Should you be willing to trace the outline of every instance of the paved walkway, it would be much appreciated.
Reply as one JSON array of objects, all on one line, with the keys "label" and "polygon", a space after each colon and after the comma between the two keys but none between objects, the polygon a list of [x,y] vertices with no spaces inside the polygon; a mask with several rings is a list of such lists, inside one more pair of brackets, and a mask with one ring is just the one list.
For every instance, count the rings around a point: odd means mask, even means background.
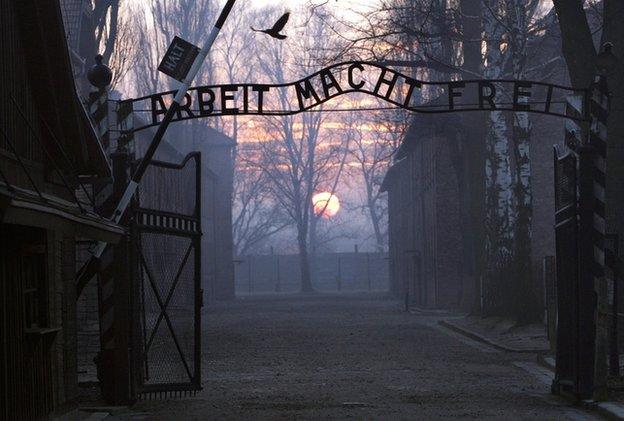
[{"label": "paved walkway", "polygon": [[439,316],[403,313],[400,303],[378,297],[313,297],[248,299],[207,309],[204,319],[204,390],[194,399],[140,402],[128,413],[117,415],[118,419],[204,420],[209,419],[381,419],[385,420],[444,419],[595,419],[595,414],[571,407],[563,400],[549,394],[550,372],[538,366],[533,355],[507,353],[470,339],[438,324]]}]

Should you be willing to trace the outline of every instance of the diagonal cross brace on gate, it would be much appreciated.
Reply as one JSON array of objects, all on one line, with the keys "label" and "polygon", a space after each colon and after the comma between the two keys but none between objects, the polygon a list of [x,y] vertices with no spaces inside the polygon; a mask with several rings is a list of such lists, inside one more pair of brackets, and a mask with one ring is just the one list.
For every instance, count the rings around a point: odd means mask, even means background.
[{"label": "diagonal cross brace on gate", "polygon": [[[184,186],[190,194],[194,185],[194,194],[177,196],[176,204],[166,205],[168,199],[156,200],[143,196],[139,190],[139,197],[133,209],[132,240],[141,280],[134,285],[143,334],[140,339],[136,335],[134,348],[136,391],[139,397],[148,393],[193,392],[201,389],[201,308],[203,304],[201,284],[201,238],[202,234],[201,217],[201,154],[193,151],[179,165],[153,160],[148,168],[150,178],[158,182],[166,181],[176,186]],[[169,206],[167,211],[161,209],[162,205]],[[173,272],[167,277],[170,268]]]},{"label": "diagonal cross brace on gate", "polygon": [[183,364],[186,370],[188,377],[191,382],[195,381],[198,373],[192,374],[185,356],[182,350],[177,336],[171,322],[167,309],[168,305],[177,285],[187,260],[193,248],[193,243],[191,243],[188,248],[186,253],[170,288],[164,304],[157,288],[155,278],[148,266],[144,256],[141,250],[138,251],[143,269],[145,270],[154,295],[160,308],[160,314],[156,323],[151,333],[148,341],[143,352],[145,356],[148,354],[154,338],[162,320],[164,318]]},{"label": "diagonal cross brace on gate", "polygon": [[[149,351],[157,330],[164,316],[168,319],[166,311],[174,292],[178,284],[180,277],[192,250],[193,250],[193,244],[191,243],[187,249],[169,290],[166,298],[164,304],[160,306],[160,314],[155,324],[145,347],[145,353],[149,352]],[[148,275],[154,292],[159,300],[160,305],[162,301],[155,286],[154,278],[145,261],[142,251],[138,251],[141,256],[141,262]]]}]

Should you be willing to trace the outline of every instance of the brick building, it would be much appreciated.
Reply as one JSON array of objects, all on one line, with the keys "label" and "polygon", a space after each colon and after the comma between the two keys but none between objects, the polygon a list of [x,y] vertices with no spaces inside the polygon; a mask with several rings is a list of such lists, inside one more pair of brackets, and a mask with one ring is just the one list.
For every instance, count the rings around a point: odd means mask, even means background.
[{"label": "brick building", "polygon": [[[235,143],[232,139],[218,131],[201,123],[175,123],[170,126],[164,139],[156,154],[155,159],[179,164],[188,153],[201,152],[202,172],[202,283],[206,302],[217,300],[228,300],[234,298],[234,277],[232,223],[233,155]],[[147,129],[135,133],[135,154],[137,159],[141,157],[149,144],[155,129]],[[184,186],[180,186],[177,193],[169,192],[175,194],[185,191]],[[135,120],[135,127],[144,125]]]},{"label": "brick building", "polygon": [[455,131],[459,121],[456,116],[446,115],[433,116],[417,115],[413,120],[395,157],[395,162],[388,172],[381,189],[388,192],[389,235],[389,247],[391,290],[397,295],[409,299],[412,303],[429,308],[450,308],[459,306],[462,295],[462,253],[458,182],[451,149],[455,141]]},{"label": "brick building", "polygon": [[234,258],[232,224],[232,205],[234,156],[235,140],[201,122],[194,122],[190,124],[182,123],[173,124],[168,131],[167,142],[182,154],[199,151],[202,157],[202,228],[203,232],[202,243],[203,266],[202,281],[204,288],[204,298],[207,302],[217,300],[230,300],[235,298],[234,283]]},{"label": "brick building", "polygon": [[[403,141],[395,156],[395,161],[386,176],[382,188],[388,191],[390,274],[392,289],[397,295],[403,296],[407,293],[411,301],[426,307],[457,308],[474,311],[488,299],[488,290],[496,294],[502,289],[509,288],[510,276],[500,276],[496,279],[487,279],[479,273],[479,252],[473,249],[482,246],[474,238],[482,238],[486,216],[483,212],[483,205],[475,207],[466,186],[467,168],[475,163],[465,164],[476,156],[466,150],[486,136],[487,113],[458,113],[454,114],[415,114]],[[544,293],[542,264],[545,257],[555,255],[554,232],[554,200],[553,145],[561,141],[564,135],[563,119],[537,114],[530,114],[530,154],[532,202],[531,264],[533,269],[529,297],[540,306]],[[568,85],[566,70],[561,57],[560,34],[556,25],[539,36],[529,40],[527,66],[540,69],[539,73],[530,75],[526,78],[541,80],[547,75],[547,82]],[[514,114],[507,111],[504,115],[509,128],[510,153],[513,153],[511,122]],[[431,105],[447,105],[449,99],[445,95],[431,101]],[[473,217],[480,218],[483,224],[476,229],[467,225]],[[510,159],[513,174],[514,159]]]},{"label": "brick building", "polygon": [[0,86],[4,98],[0,107],[0,336],[0,419],[45,419],[71,405],[77,394],[76,245],[81,240],[116,242],[123,234],[123,229],[99,216],[95,211],[90,188],[81,182],[87,179],[111,177],[110,170],[98,138],[78,95],[59,1],[40,2],[7,0],[0,3],[0,50],[4,56],[0,63]]},{"label": "brick building", "polygon": [[[391,289],[398,297],[407,295],[412,303],[430,308],[472,308],[475,293],[488,294],[477,289],[467,261],[463,256],[461,211],[462,194],[458,168],[462,155],[462,142],[471,142],[462,131],[462,121],[466,118],[476,119],[479,114],[422,115],[415,116],[395,157],[395,161],[385,177],[382,189],[388,192],[390,273]],[[532,296],[541,302],[544,292],[542,273],[543,257],[555,255],[554,227],[553,145],[563,138],[563,119],[532,114],[531,148],[532,224],[531,257],[533,270]],[[508,279],[496,279],[503,289]]]}]

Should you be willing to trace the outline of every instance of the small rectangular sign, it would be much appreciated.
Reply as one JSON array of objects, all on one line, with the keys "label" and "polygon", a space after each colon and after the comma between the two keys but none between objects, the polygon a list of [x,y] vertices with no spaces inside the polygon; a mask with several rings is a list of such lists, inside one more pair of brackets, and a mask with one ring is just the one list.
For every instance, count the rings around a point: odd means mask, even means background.
[{"label": "small rectangular sign", "polygon": [[158,68],[158,70],[169,76],[181,82],[187,75],[195,59],[199,53],[200,49],[196,46],[179,37],[175,36],[168,49]]}]

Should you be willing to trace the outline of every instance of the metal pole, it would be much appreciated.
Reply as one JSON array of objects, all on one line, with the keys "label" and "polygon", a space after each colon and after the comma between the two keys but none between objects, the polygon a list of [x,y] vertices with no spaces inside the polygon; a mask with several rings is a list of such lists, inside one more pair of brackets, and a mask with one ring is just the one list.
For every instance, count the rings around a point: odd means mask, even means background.
[{"label": "metal pole", "polygon": [[615,376],[619,376],[619,360],[618,337],[618,298],[619,292],[618,284],[619,248],[619,234],[608,234],[607,237],[613,241],[613,260],[612,264],[613,280],[612,317],[612,327],[610,345],[610,375]]},{"label": "metal pole", "polygon": [[366,271],[367,275],[368,291],[371,291],[372,287],[371,283],[370,268],[370,253],[367,252],[366,255]]},{"label": "metal pole", "polygon": [[252,264],[251,255],[249,255],[248,258],[248,284],[249,294],[251,295],[253,291],[252,276]]},{"label": "metal pole", "polygon": [[281,292],[281,288],[280,269],[280,257],[278,254],[276,257],[276,277],[277,279],[275,291],[277,292]]},{"label": "metal pole", "polygon": [[[194,273],[195,303],[194,301],[195,309],[194,316],[195,320],[194,337],[195,342],[194,367],[194,384],[201,387],[201,371],[202,355],[201,340],[202,328],[201,324],[202,320],[202,308],[204,305],[204,294],[202,278],[202,256],[201,249],[202,235],[194,235],[192,241],[194,244],[194,260],[195,269]],[[201,154],[197,154],[195,160],[195,178],[196,182],[195,209],[194,213],[198,224],[197,229],[201,234],[202,208],[202,169]]]},{"label": "metal pole", "polygon": [[341,259],[339,255],[338,257],[338,267],[337,286],[337,290],[340,291],[341,291],[342,287],[341,282]]},{"label": "metal pole", "polygon": [[[123,215],[136,191],[141,179],[150,163],[168,127],[179,108],[181,102],[204,61],[236,1],[237,0],[228,0],[224,6],[218,18],[216,23],[190,69],[188,74],[182,82],[176,93],[173,102],[165,115],[156,132],[151,143],[144,156],[131,178],[124,192],[115,209],[111,218],[113,222],[118,223]],[[93,252],[91,257],[78,274],[78,281],[79,285],[83,285],[95,274],[97,263],[107,245],[106,242],[100,241]]]}]

